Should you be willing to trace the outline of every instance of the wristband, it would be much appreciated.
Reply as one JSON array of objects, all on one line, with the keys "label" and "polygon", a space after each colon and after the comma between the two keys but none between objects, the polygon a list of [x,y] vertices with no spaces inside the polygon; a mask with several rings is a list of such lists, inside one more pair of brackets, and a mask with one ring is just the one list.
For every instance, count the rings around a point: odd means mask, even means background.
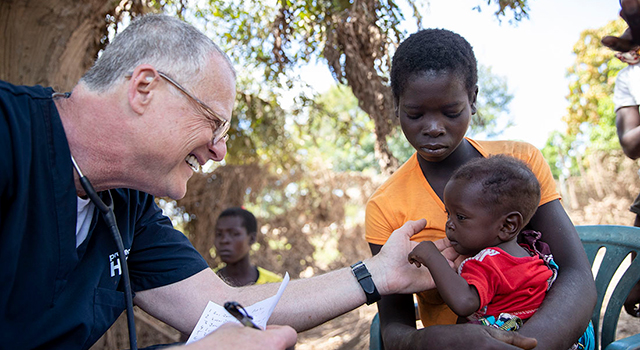
[{"label": "wristband", "polygon": [[358,281],[362,288],[366,296],[366,304],[369,305],[378,301],[382,298],[377,290],[377,289],[365,264],[361,261],[351,265],[352,272]]}]

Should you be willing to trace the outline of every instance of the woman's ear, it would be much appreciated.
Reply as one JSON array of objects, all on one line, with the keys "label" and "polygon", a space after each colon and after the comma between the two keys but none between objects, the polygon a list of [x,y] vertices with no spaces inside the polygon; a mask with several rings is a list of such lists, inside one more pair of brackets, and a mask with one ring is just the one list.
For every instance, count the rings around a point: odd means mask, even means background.
[{"label": "woman's ear", "polygon": [[155,88],[156,88],[161,77],[152,65],[144,64],[135,68],[131,75],[127,93],[128,93],[129,104],[136,113],[141,114],[145,111],[154,96]]},{"label": "woman's ear", "polygon": [[502,222],[502,226],[498,236],[500,240],[505,242],[511,240],[519,233],[523,226],[523,217],[521,213],[517,211],[514,211],[504,215]]},{"label": "woman's ear", "polygon": [[479,89],[477,85],[476,85],[472,94],[470,103],[471,107],[471,114],[473,115],[477,113],[477,97]]}]

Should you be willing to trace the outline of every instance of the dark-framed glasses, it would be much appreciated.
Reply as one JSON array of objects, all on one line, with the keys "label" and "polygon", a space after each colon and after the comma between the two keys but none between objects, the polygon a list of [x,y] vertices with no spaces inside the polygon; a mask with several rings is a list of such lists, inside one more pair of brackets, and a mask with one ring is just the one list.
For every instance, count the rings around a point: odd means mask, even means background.
[{"label": "dark-framed glasses", "polygon": [[[228,139],[228,131],[230,127],[229,121],[222,117],[198,98],[177,82],[165,73],[160,71],[157,71],[160,76],[198,105],[203,111],[207,120],[211,121],[213,125],[212,145],[214,145],[222,139],[225,143]],[[133,74],[129,73],[126,77],[130,78]]]}]

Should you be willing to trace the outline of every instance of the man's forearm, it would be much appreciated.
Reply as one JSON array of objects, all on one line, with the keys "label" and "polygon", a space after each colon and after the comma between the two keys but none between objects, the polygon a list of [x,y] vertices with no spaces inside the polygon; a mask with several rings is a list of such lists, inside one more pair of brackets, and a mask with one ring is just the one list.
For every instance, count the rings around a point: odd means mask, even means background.
[{"label": "man's forearm", "polygon": [[299,332],[312,328],[329,320],[358,307],[365,303],[366,299],[365,294],[360,285],[352,273],[350,268],[344,268],[308,279],[302,279],[293,281],[289,284],[269,321],[273,324],[286,324],[291,326]]},{"label": "man's forearm", "polygon": [[[271,322],[277,324],[285,324],[290,325],[299,331],[309,329],[360,306],[366,302],[366,296],[362,287],[349,268],[343,268],[320,276],[294,281],[286,289],[272,316]],[[364,261],[366,266],[379,293],[383,295],[414,292],[434,288],[433,279],[426,268],[419,269],[408,263],[407,256],[417,243],[409,241],[411,236],[422,229],[425,224],[424,220],[408,222],[392,234],[385,245],[375,256]]]}]

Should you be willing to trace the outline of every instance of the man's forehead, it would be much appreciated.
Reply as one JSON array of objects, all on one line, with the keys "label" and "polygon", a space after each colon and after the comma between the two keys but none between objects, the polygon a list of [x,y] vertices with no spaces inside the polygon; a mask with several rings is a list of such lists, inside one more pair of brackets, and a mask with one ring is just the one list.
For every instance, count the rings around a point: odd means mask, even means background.
[{"label": "man's forehead", "polygon": [[195,89],[201,93],[201,99],[223,117],[226,119],[230,119],[235,102],[236,88],[236,82],[234,72],[223,57],[218,57],[213,59],[206,68],[203,77],[197,85]]}]

